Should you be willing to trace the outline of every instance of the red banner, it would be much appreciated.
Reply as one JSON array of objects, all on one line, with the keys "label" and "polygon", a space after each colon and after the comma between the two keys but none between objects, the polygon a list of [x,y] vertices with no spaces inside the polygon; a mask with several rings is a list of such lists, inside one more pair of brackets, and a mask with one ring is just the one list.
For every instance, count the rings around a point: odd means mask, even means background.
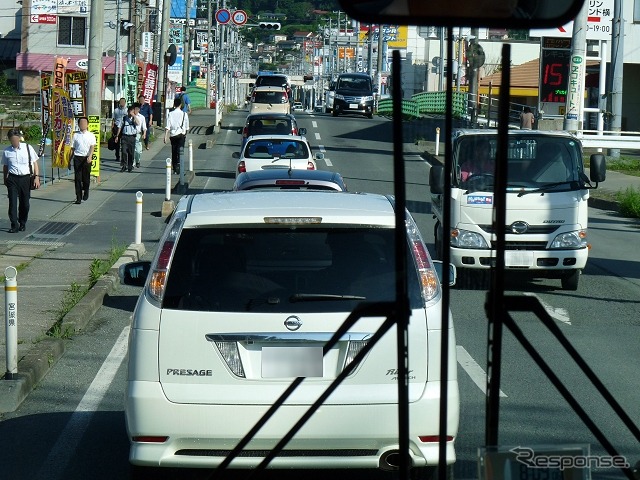
[{"label": "red banner", "polygon": [[146,101],[151,105],[153,102],[153,97],[156,90],[158,67],[156,64],[147,63],[146,66],[142,85],[140,94],[144,96]]}]

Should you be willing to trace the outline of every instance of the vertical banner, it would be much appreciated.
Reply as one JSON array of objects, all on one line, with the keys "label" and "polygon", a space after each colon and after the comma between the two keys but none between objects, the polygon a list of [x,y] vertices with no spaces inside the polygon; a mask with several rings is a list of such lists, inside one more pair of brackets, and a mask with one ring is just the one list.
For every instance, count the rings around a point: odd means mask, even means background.
[{"label": "vertical banner", "polygon": [[53,88],[65,88],[65,76],[67,64],[67,59],[63,57],[56,57],[54,62],[53,77]]},{"label": "vertical banner", "polygon": [[88,130],[94,134],[96,138],[96,146],[91,159],[92,163],[93,161],[90,174],[98,178],[99,180],[100,174],[100,146],[101,142],[100,135],[100,117],[97,115],[88,115],[88,122],[89,120]]},{"label": "vertical banner", "polygon": [[67,88],[66,89],[68,93],[75,118],[87,115],[86,110],[87,83],[88,75],[87,71],[75,71],[73,72],[67,72],[65,77],[66,79]]},{"label": "vertical banner", "polygon": [[136,93],[136,99],[135,101],[137,102],[140,95],[142,91],[144,79],[145,71],[145,63],[141,61],[136,61],[138,69],[137,73],[138,75]]},{"label": "vertical banner", "polygon": [[126,64],[125,69],[125,97],[127,101],[127,105],[132,105],[137,101],[136,96],[137,92],[138,76],[138,66],[135,64]]},{"label": "vertical banner", "polygon": [[154,64],[147,63],[145,69],[144,78],[141,90],[141,94],[150,105],[153,105],[153,99],[156,88],[157,80],[158,66]]},{"label": "vertical banner", "polygon": [[47,138],[50,130],[51,112],[51,74],[47,73],[41,73],[40,78],[41,102],[41,116],[42,138],[41,138],[38,152],[38,156],[42,157],[44,153]]},{"label": "vertical banner", "polygon": [[68,168],[71,145],[71,132],[74,116],[73,109],[67,92],[61,88],[53,88],[53,108],[52,113],[54,140],[53,145],[52,166],[60,168]]}]

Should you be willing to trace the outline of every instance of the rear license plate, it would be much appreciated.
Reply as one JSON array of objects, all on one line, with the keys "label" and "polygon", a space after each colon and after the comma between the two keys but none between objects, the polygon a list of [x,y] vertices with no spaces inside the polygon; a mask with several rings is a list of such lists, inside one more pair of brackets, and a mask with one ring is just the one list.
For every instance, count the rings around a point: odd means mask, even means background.
[{"label": "rear license plate", "polygon": [[323,362],[322,347],[262,347],[262,378],[316,377],[323,377]]},{"label": "rear license plate", "polygon": [[533,252],[527,251],[505,251],[505,266],[510,267],[528,267],[532,266],[533,260]]},{"label": "rear license plate", "polygon": [[349,109],[358,109],[359,107],[359,105],[357,104],[349,104]]}]

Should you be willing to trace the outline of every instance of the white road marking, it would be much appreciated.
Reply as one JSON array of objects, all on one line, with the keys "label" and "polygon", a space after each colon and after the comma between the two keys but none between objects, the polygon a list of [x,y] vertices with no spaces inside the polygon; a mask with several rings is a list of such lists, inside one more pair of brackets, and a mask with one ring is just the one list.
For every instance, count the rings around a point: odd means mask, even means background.
[{"label": "white road marking", "polygon": [[[478,386],[483,393],[487,396],[486,387],[486,373],[482,368],[461,345],[457,345],[456,348],[457,358],[458,362],[466,372],[474,383]],[[500,397],[507,397],[507,395],[500,389]]]},{"label": "white road marking", "polygon": [[330,161],[331,160],[325,157],[325,159],[324,159],[327,166],[333,166],[332,162]]},{"label": "white road marking", "polygon": [[325,147],[323,146],[325,145],[319,145],[318,147],[320,151],[320,152],[325,153],[326,151]]},{"label": "white road marking", "polygon": [[36,478],[49,480],[61,478],[71,457],[77,452],[78,445],[92,419],[94,413],[97,409],[113,380],[127,352],[127,346],[130,327],[126,326],[122,331],[94,379],[61,433],[42,466]]},{"label": "white road marking", "polygon": [[316,140],[320,140],[321,138],[320,133],[316,132],[315,131],[315,136]]},{"label": "white road marking", "polygon": [[566,309],[558,307],[557,308],[547,304],[539,297],[535,294],[531,292],[524,292],[523,291],[524,295],[531,296],[537,298],[543,307],[552,318],[556,320],[564,323],[568,325],[571,325],[570,317]]},{"label": "white road marking", "polygon": [[312,124],[313,128],[317,128],[317,123],[314,119],[314,121],[312,121]]}]

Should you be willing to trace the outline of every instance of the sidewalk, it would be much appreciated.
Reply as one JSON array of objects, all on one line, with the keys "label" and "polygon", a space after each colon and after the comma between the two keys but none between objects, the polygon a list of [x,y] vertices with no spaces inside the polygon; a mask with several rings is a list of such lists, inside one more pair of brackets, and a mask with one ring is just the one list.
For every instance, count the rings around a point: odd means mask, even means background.
[{"label": "sidewalk", "polygon": [[[170,146],[163,143],[163,129],[155,126],[156,138],[148,151],[143,151],[140,169],[121,173],[113,152],[108,150],[105,144],[101,146],[100,183],[92,182],[89,199],[80,205],[73,204],[75,197],[73,175],[61,176],[32,193],[30,213],[26,231],[15,234],[8,233],[10,225],[6,215],[8,202],[5,189],[0,197],[0,275],[4,275],[7,266],[17,266],[18,302],[18,378],[11,380],[0,379],[0,413],[16,410],[22,401],[63,353],[65,346],[64,335],[47,336],[46,332],[52,327],[71,285],[88,286],[90,269],[94,258],[104,259],[108,257],[114,230],[125,222],[127,239],[125,245],[134,241],[135,203],[135,184],[140,183],[140,173],[146,177],[142,181],[152,183],[153,192],[163,191],[166,184],[166,158],[171,156]],[[144,244],[131,244],[108,275],[103,276],[82,300],[64,316],[62,331],[78,332],[83,329],[102,304],[103,297],[118,285],[117,267],[120,263],[136,260],[145,254]],[[165,195],[144,195],[143,226],[161,232],[166,220],[159,215]],[[196,141],[215,138],[210,122],[212,118],[209,110],[195,110],[191,116],[191,132],[197,131]],[[0,378],[6,373],[5,295],[3,291],[0,333]],[[172,175],[172,199],[179,199],[178,176]],[[105,212],[105,205],[126,201],[126,209],[113,208],[114,212]]]}]

